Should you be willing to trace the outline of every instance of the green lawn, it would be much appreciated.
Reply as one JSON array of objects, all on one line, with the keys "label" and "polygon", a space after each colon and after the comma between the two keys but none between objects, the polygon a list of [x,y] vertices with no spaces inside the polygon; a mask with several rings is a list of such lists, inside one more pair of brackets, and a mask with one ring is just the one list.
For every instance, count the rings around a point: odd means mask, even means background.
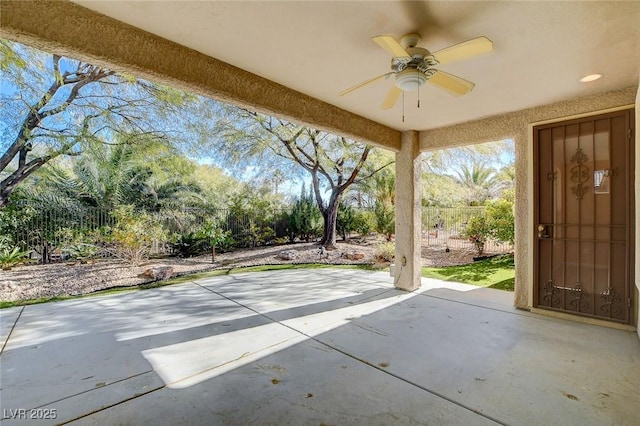
[{"label": "green lawn", "polygon": [[442,280],[459,282],[473,285],[510,291],[514,291],[515,273],[513,254],[508,254],[466,265],[445,267],[438,268],[432,267],[422,267],[422,277],[434,278]]}]

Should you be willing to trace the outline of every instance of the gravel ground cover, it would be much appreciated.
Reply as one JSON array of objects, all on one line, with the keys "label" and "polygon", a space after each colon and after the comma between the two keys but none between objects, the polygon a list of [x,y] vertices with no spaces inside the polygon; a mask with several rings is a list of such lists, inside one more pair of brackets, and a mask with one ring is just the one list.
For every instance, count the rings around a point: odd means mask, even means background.
[{"label": "gravel ground cover", "polygon": [[[280,246],[272,246],[238,250],[217,255],[213,264],[209,255],[186,259],[171,257],[150,260],[135,266],[113,259],[102,260],[87,264],[73,263],[56,263],[44,265],[31,265],[16,267],[9,271],[0,271],[0,301],[15,301],[57,296],[86,294],[110,288],[131,286],[149,283],[151,278],[142,276],[146,269],[168,266],[173,268],[174,276],[214,270],[273,264],[302,264],[306,263],[341,264],[376,264],[375,258],[378,242],[347,243],[338,242],[337,249],[322,253],[317,243],[303,243]],[[464,264],[472,262],[473,252],[468,250],[451,250],[447,252],[442,248],[422,247],[423,266],[444,266]],[[283,260],[277,255],[284,250],[297,250],[297,258],[293,260]],[[363,259],[349,260],[346,254],[363,253]]]}]

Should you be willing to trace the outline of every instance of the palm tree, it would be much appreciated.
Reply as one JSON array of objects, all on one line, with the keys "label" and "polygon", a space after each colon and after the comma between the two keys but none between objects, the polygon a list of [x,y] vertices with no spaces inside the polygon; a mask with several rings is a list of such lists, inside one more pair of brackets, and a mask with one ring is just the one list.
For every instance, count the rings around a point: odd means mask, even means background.
[{"label": "palm tree", "polygon": [[472,161],[474,162],[461,165],[456,172],[454,177],[459,184],[467,190],[467,205],[482,205],[488,200],[497,196],[501,188],[501,183],[497,176],[495,169],[482,162],[476,161]]},{"label": "palm tree", "polygon": [[78,157],[66,164],[56,163],[44,168],[38,173],[38,181],[34,191],[28,197],[43,204],[69,208],[95,207],[105,209],[112,209],[120,205],[129,204],[144,210],[157,212],[164,209],[174,209],[188,205],[200,205],[204,201],[200,195],[201,189],[192,179],[167,170],[161,163],[169,164],[177,162],[178,156],[161,140],[143,138],[135,142],[117,141],[112,144],[101,143],[90,146]]}]

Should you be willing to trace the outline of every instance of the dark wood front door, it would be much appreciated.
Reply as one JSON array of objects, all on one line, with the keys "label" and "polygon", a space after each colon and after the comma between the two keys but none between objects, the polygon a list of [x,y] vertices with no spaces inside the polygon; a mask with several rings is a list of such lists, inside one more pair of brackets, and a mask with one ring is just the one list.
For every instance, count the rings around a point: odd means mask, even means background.
[{"label": "dark wood front door", "polygon": [[535,175],[535,229],[536,241],[535,256],[536,262],[534,296],[536,307],[625,323],[630,323],[632,300],[631,288],[634,258],[632,236],[634,200],[633,182],[634,176],[633,109],[612,113],[534,127],[534,160],[537,167]]}]

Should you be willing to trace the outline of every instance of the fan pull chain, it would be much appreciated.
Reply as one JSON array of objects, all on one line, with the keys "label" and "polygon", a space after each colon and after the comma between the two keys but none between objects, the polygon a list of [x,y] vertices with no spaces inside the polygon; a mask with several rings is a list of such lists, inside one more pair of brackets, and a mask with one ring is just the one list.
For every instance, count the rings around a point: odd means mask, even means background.
[{"label": "fan pull chain", "polygon": [[418,86],[417,93],[418,91],[417,107],[418,108],[420,108],[420,86]]},{"label": "fan pull chain", "polygon": [[405,92],[403,89],[402,94],[402,121],[404,124],[405,120]]}]

